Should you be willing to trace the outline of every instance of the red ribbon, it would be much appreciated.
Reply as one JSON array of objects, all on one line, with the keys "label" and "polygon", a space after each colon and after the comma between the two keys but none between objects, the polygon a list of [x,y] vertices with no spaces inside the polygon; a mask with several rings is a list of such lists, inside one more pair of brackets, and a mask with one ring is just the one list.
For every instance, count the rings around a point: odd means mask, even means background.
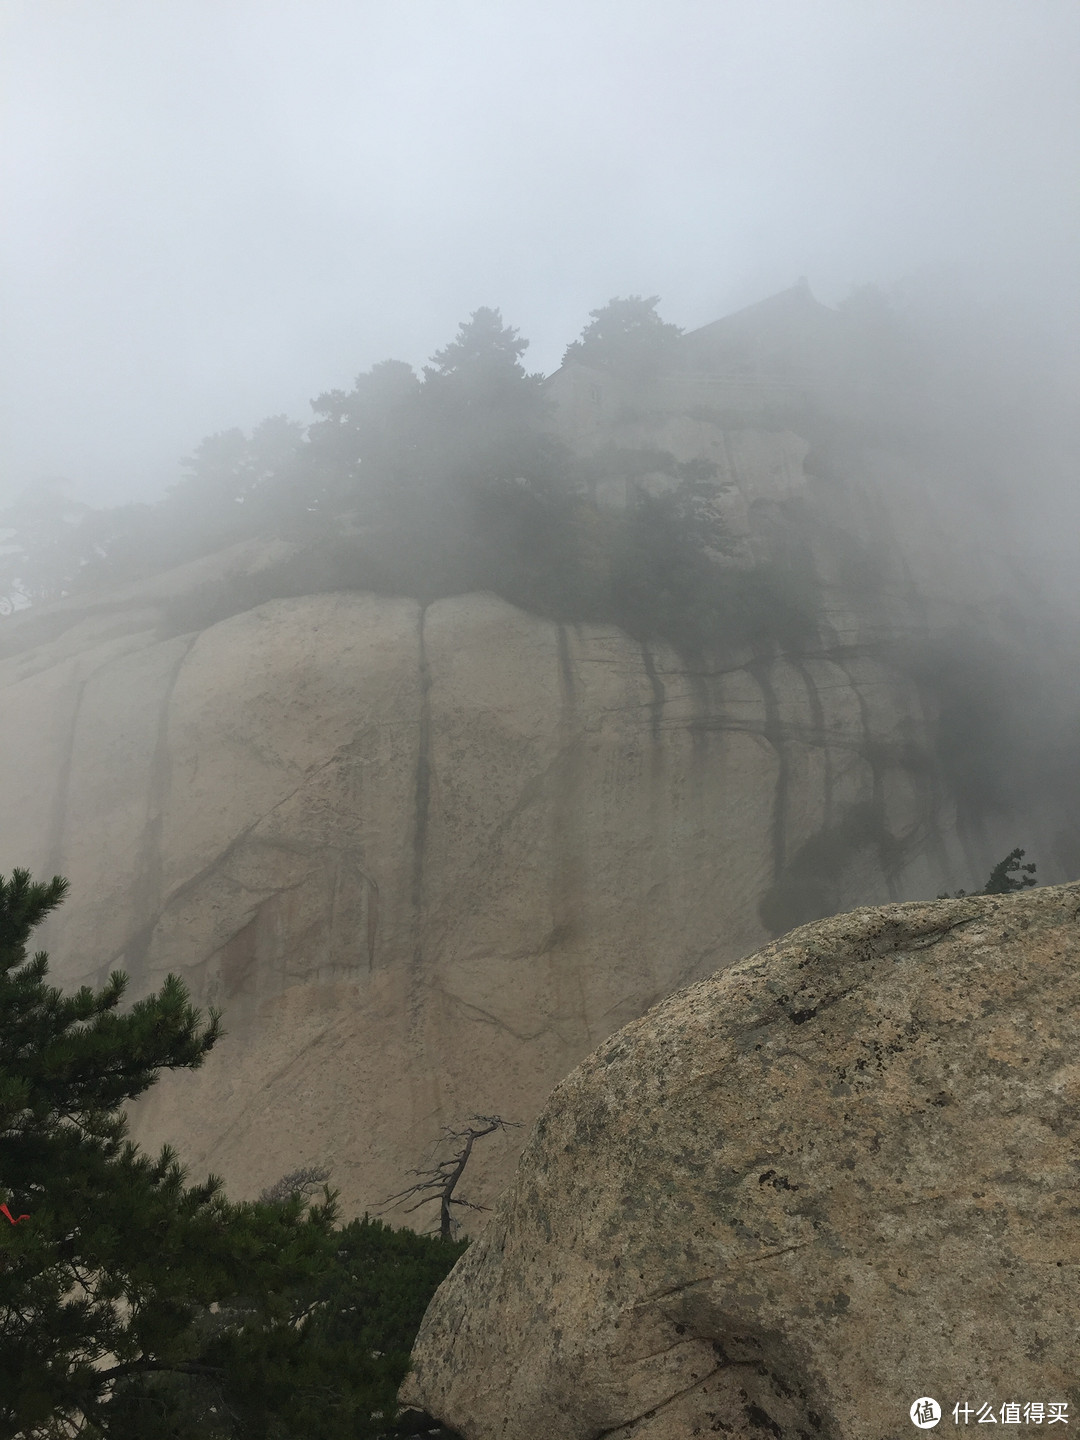
[{"label": "red ribbon", "polygon": [[0,1204],[0,1210],[6,1217],[13,1226],[23,1220],[30,1218],[29,1214],[22,1214],[17,1219],[12,1216],[7,1204]]}]

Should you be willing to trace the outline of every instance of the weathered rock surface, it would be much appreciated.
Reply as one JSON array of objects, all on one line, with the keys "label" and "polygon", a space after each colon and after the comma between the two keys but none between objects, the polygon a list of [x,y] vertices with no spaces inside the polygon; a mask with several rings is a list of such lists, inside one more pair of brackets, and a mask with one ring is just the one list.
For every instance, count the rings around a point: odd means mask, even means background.
[{"label": "weathered rock surface", "polygon": [[[973,887],[1017,844],[1050,883],[1080,875],[1075,639],[1039,587],[1047,567],[1016,517],[1037,510],[1007,455],[982,474],[990,445],[965,431],[955,451],[905,411],[902,394],[868,392],[836,347],[838,316],[799,290],[684,338],[685,365],[625,392],[613,376],[567,365],[548,386],[563,436],[584,452],[657,448],[713,477],[712,499],[742,563],[775,565],[815,617],[802,638],[691,663],[664,644],[640,645],[610,624],[557,625],[482,593],[421,603],[362,591],[361,527],[326,543],[255,540],[112,592],[10,615],[0,622],[0,868],[69,876],[70,897],[41,934],[59,984],[74,986],[126,969],[134,999],[178,970],[200,1003],[222,1006],[227,1034],[198,1074],[166,1077],[133,1111],[133,1136],[147,1146],[173,1142],[196,1174],[212,1167],[236,1196],[250,1196],[299,1165],[331,1164],[346,1215],[380,1206],[446,1125],[483,1111],[530,1123],[553,1086],[606,1036],[666,995],[800,923],[855,906]],[[466,1197],[487,1204],[511,1177],[518,1131],[487,1140],[470,1164]]]},{"label": "weathered rock surface", "polygon": [[1080,884],[1013,895],[863,909],[804,927],[711,978],[671,997],[606,1041],[553,1092],[489,1226],[440,1288],[425,1318],[403,1394],[473,1440],[673,1439],[717,1433],[739,1440],[879,1440],[914,1432],[907,1411],[917,1396],[935,1396],[950,1430],[954,1403],[991,1404],[998,1425],[1006,1402],[1067,1402],[1074,1423],[1080,1397],[1075,1348],[1080,1319]]},{"label": "weathered rock surface", "polygon": [[[59,983],[72,987],[126,969],[134,999],[177,970],[201,1003],[223,1006],[227,1033],[199,1073],[168,1076],[132,1110],[135,1139],[176,1144],[193,1170],[223,1173],[233,1194],[251,1195],[297,1165],[329,1161],[349,1212],[378,1207],[446,1124],[478,1111],[531,1121],[551,1088],[605,1036],[671,991],[736,958],[809,913],[962,883],[996,859],[993,848],[964,853],[950,804],[918,762],[922,702],[911,680],[865,653],[776,660],[703,675],[664,647],[645,649],[614,628],[558,626],[481,594],[431,604],[348,592],[273,600],[218,617],[199,594],[226,595],[221,576],[205,563],[95,606],[11,617],[0,672],[0,871],[17,865],[70,878],[70,897],[41,933]],[[517,1148],[512,1135],[479,1149],[466,1196],[486,1204],[509,1179]],[[254,546],[217,558],[232,586],[276,557]]]}]

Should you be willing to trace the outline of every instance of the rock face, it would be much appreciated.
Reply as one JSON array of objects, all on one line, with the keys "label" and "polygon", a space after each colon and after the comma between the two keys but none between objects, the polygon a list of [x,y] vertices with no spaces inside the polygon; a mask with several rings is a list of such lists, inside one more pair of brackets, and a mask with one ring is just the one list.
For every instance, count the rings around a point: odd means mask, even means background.
[{"label": "rock face", "polygon": [[[1056,606],[1075,612],[1075,553],[1061,551],[1061,499],[1072,490],[1071,471],[1041,451],[1046,419],[1020,418],[1016,396],[1008,391],[973,407],[933,370],[933,345],[918,366],[897,357],[849,313],[819,304],[802,284],[680,337],[663,373],[641,378],[570,362],[547,381],[560,431],[581,453],[600,455],[614,448],[662,451],[713,473],[698,480],[739,557],[758,560],[774,554],[783,520],[807,505],[818,523],[812,541],[817,574],[837,587],[829,602],[834,625],[852,638],[955,623],[972,607],[995,613],[1018,583],[1028,604],[1037,589]],[[674,485],[670,475],[598,482],[596,500],[614,507],[627,505],[633,488],[657,493]],[[1060,443],[1063,454],[1075,455],[1077,438],[1072,428]],[[1034,552],[1043,560],[1036,569],[1017,557]],[[1033,491],[1015,484],[1019,473],[1036,482]]]},{"label": "rock face", "polygon": [[717,1433],[739,1440],[879,1440],[913,1432],[908,1409],[919,1396],[936,1397],[951,1429],[953,1405],[990,1406],[999,1425],[1006,1403],[1065,1402],[1071,1419],[1080,1400],[1075,1361],[1080,1263],[1080,884],[1014,895],[864,909],[804,927],[710,979],[674,995],[606,1041],[552,1093],[491,1223],[439,1289],[421,1329],[404,1395],[472,1440],[674,1439]]},{"label": "rock face", "polygon": [[[347,1212],[376,1209],[446,1125],[479,1111],[531,1122],[550,1089],[603,1038],[666,994],[751,950],[799,919],[871,900],[925,893],[987,870],[1014,835],[958,838],[954,809],[921,760],[923,703],[912,681],[869,654],[768,661],[705,675],[663,647],[644,648],[613,628],[557,626],[481,594],[431,604],[353,593],[304,595],[228,611],[220,596],[279,561],[278,550],[249,546],[92,606],[18,615],[6,622],[10,653],[0,663],[2,815],[0,866],[68,876],[71,895],[40,935],[64,987],[101,981],[113,967],[129,972],[133,999],[179,971],[200,1003],[223,1007],[227,1033],[199,1073],[165,1077],[132,1111],[135,1139],[176,1144],[194,1172],[223,1173],[233,1194],[250,1196],[300,1164],[331,1162]],[[479,1146],[465,1197],[488,1204],[509,1178],[516,1152],[512,1136]]]},{"label": "rock face", "polygon": [[[685,365],[622,393],[613,378],[570,365],[551,380],[552,413],[581,452],[669,451],[668,473],[641,476],[642,487],[671,485],[680,465],[698,461],[742,565],[764,563],[815,597],[814,624],[796,645],[774,639],[707,664],[601,624],[557,624],[480,593],[433,602],[363,592],[358,575],[312,544],[254,541],[103,596],[18,613],[0,620],[0,866],[69,877],[70,897],[41,934],[59,984],[75,987],[124,968],[135,999],[179,971],[201,1005],[221,1005],[227,1032],[200,1073],[167,1077],[132,1111],[134,1139],[175,1144],[195,1174],[213,1168],[236,1197],[251,1196],[299,1165],[331,1164],[346,1215],[379,1208],[446,1126],[479,1112],[530,1123],[553,1086],[606,1036],[666,995],[801,923],[856,906],[973,887],[1015,845],[1025,846],[1044,884],[1080,875],[1080,765],[1076,743],[1075,640],[1052,635],[1053,604],[1025,591],[1032,553],[1003,498],[971,503],[973,454],[890,412],[895,393],[865,393],[841,372],[837,315],[799,291],[683,338]],[[490,1204],[513,1172],[515,1130],[478,1146],[463,1193]],[[1001,664],[991,639],[1024,662]]]}]

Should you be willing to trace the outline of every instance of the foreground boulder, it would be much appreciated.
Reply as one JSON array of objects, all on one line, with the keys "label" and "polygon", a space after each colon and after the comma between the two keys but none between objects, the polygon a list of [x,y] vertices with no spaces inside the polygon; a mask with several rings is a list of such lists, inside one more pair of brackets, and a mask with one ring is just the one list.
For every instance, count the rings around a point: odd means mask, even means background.
[{"label": "foreground boulder", "polygon": [[872,1440],[915,1433],[908,1410],[919,1396],[937,1399],[946,1433],[990,1411],[1000,1433],[1018,1433],[1009,1404],[1080,1420],[1076,1338],[1080,1324],[1080,883],[1021,894],[868,908],[805,926],[710,979],[677,993],[607,1040],[552,1093],[489,1227],[440,1288],[425,1318],[402,1395],[474,1440],[678,1439],[715,1433],[739,1440]]}]

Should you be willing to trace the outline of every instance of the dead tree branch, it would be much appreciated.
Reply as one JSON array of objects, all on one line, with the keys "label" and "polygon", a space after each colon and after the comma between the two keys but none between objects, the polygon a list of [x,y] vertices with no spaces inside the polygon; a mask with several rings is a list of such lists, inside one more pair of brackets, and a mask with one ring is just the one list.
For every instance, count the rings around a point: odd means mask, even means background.
[{"label": "dead tree branch", "polygon": [[450,1207],[456,1205],[480,1211],[487,1208],[464,1199],[454,1193],[472,1153],[476,1141],[501,1129],[518,1128],[522,1122],[507,1121],[501,1116],[474,1115],[462,1128],[442,1127],[442,1138],[435,1144],[455,1143],[455,1153],[432,1165],[407,1172],[418,1177],[414,1184],[387,1199],[387,1209],[417,1196],[415,1203],[406,1207],[406,1213],[411,1213],[427,1203],[438,1201],[440,1208],[439,1236],[446,1241],[452,1238],[453,1226]]}]

